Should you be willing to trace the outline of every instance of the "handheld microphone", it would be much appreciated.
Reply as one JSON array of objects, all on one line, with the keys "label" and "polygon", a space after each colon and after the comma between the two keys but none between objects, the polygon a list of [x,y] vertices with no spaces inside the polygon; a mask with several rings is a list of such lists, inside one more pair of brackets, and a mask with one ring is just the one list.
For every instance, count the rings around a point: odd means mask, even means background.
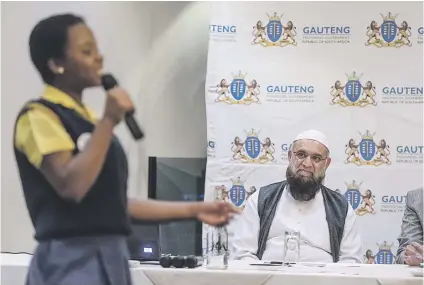
[{"label": "handheld microphone", "polygon": [[[143,138],[144,134],[141,130],[138,124],[133,115],[135,111],[133,110],[125,113],[125,120],[126,124],[132,135],[135,140],[139,140]],[[107,91],[119,85],[116,79],[110,74],[106,74],[101,77],[101,79],[103,88]]]},{"label": "handheld microphone", "polygon": [[183,256],[176,256],[172,258],[172,266],[176,268],[181,268],[185,267],[186,258]]},{"label": "handheld microphone", "polygon": [[203,258],[194,256],[193,255],[187,256],[173,256],[169,254],[165,255],[161,255],[159,263],[164,268],[168,268],[172,267],[177,268],[185,268],[183,267],[191,268],[195,268],[203,265]]},{"label": "handheld microphone", "polygon": [[186,257],[186,267],[191,268],[195,268],[203,265],[203,259],[195,256],[190,256]]},{"label": "handheld microphone", "polygon": [[169,255],[164,255],[166,256],[161,256],[160,259],[160,265],[164,268],[170,268],[172,265],[172,257]]}]

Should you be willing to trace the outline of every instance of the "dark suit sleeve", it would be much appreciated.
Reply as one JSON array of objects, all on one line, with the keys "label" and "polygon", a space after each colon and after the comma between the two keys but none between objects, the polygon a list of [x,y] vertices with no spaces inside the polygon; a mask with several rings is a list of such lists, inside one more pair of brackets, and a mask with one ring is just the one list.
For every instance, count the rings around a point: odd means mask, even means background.
[{"label": "dark suit sleeve", "polygon": [[397,253],[396,259],[396,263],[403,264],[404,262],[403,256],[407,245],[412,242],[423,243],[423,229],[416,211],[420,210],[413,207],[415,199],[420,199],[420,197],[416,197],[413,192],[408,192],[406,199],[406,205],[404,215],[402,220],[401,231],[400,235],[398,239],[399,243],[399,247]]}]

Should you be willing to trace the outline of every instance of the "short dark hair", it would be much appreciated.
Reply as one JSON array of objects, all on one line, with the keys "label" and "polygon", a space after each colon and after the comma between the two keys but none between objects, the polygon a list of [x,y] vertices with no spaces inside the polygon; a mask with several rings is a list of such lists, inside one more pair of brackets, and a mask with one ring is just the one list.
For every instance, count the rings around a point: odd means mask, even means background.
[{"label": "short dark hair", "polygon": [[67,43],[68,29],[76,24],[85,23],[84,18],[71,14],[59,14],[41,20],[34,28],[31,33],[29,40],[30,55],[33,63],[39,72],[44,82],[48,84],[52,83],[56,75],[48,68],[48,60],[52,58],[63,58],[65,55],[65,50]]}]

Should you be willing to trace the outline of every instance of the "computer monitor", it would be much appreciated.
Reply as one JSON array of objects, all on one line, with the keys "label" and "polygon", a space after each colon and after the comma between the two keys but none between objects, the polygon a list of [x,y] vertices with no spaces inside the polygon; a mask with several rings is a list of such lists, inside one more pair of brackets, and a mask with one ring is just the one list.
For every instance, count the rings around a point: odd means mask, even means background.
[{"label": "computer monitor", "polygon": [[[149,169],[148,194],[149,198],[170,201],[204,201],[204,190],[206,166],[207,161],[206,157],[196,158],[178,158],[156,157],[149,157]],[[202,255],[202,222],[192,220],[190,221],[176,221],[159,225],[159,244],[161,253],[165,254],[180,255],[194,255],[198,256]]]}]

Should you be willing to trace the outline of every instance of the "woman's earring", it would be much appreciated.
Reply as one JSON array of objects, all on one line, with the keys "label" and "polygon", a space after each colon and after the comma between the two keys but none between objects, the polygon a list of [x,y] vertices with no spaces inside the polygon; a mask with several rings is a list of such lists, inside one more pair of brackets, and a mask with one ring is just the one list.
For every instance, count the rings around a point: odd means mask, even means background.
[{"label": "woman's earring", "polygon": [[63,74],[64,72],[64,68],[63,67],[59,67],[57,70],[57,71],[59,74]]}]

